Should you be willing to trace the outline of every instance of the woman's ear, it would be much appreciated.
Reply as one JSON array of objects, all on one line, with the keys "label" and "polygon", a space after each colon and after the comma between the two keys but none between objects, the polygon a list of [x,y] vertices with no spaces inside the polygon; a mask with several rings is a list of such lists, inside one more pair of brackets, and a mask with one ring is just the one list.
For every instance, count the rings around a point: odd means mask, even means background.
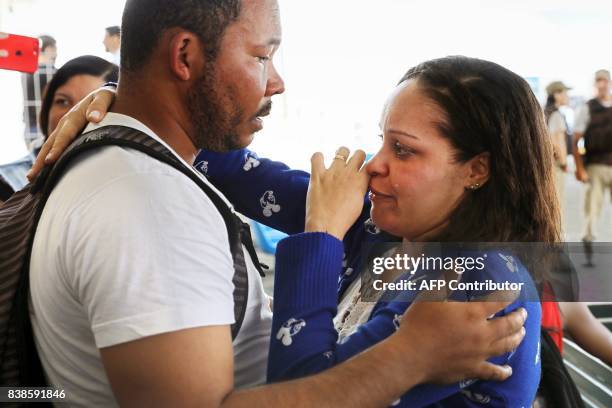
[{"label": "woman's ear", "polygon": [[490,152],[485,152],[480,154],[479,154],[468,161],[468,175],[465,188],[471,190],[476,190],[483,186],[488,180],[490,176]]}]

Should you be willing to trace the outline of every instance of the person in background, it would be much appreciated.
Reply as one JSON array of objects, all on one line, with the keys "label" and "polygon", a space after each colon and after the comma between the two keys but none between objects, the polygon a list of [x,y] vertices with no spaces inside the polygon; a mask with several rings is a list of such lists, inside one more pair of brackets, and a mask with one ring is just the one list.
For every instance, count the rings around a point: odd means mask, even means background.
[{"label": "person in background", "polygon": [[40,126],[45,139],[55,130],[61,118],[78,102],[106,82],[116,82],[118,78],[118,66],[99,57],[90,55],[84,55],[69,61],[60,68],[49,84],[42,103],[39,120]]},{"label": "person in background", "polygon": [[121,42],[120,40],[121,34],[121,30],[119,26],[110,26],[105,29],[105,34],[103,42],[106,52],[111,54],[111,61],[116,65],[120,66],[120,46]]},{"label": "person in background", "polygon": [[[79,101],[108,81],[118,81],[118,67],[102,58],[94,56],[81,56],[69,61],[60,68],[49,82],[45,93],[40,105],[39,120],[43,141],[54,130],[62,116],[67,112]],[[29,156],[18,161],[0,166],[0,173],[16,192],[27,184],[26,174],[32,165],[32,160]]]},{"label": "person in background", "polygon": [[55,63],[57,52],[56,40],[48,35],[39,36],[40,46],[37,71],[30,74],[25,73],[21,74],[23,99],[24,142],[29,151],[28,155],[8,164],[0,165],[0,175],[11,188],[16,191],[21,189],[27,183],[25,175],[33,162],[33,154],[36,154],[43,140],[43,136],[39,129],[37,120],[41,109],[42,101],[47,84],[56,72]]},{"label": "person in background", "polygon": [[38,61],[38,67],[37,71],[31,74],[22,74],[23,103],[24,107],[24,118],[25,126],[24,137],[26,145],[31,151],[40,146],[42,135],[38,126],[37,119],[40,113],[41,105],[46,85],[51,79],[56,72],[55,63],[57,55],[57,49],[56,40],[52,37],[48,35],[43,35],[39,37],[40,43],[40,51]]},{"label": "person in background", "polygon": [[[591,265],[592,243],[596,237],[596,224],[602,209],[605,191],[612,189],[612,97],[610,93],[610,71],[601,69],[595,73],[595,79],[596,97],[588,101],[577,113],[574,128],[574,147],[573,152],[576,165],[576,179],[588,184],[585,195],[585,203],[584,212],[586,225],[583,240],[587,257],[587,265]],[[578,144],[584,137],[584,155],[579,151]]]},{"label": "person in background", "polygon": [[556,190],[560,205],[562,206],[564,198],[565,176],[567,169],[567,160],[568,148],[567,141],[571,136],[565,115],[559,108],[568,105],[569,99],[567,91],[571,89],[559,80],[551,83],[546,87],[547,99],[544,111],[546,119],[548,131],[552,140],[554,157],[555,175],[555,182]]}]

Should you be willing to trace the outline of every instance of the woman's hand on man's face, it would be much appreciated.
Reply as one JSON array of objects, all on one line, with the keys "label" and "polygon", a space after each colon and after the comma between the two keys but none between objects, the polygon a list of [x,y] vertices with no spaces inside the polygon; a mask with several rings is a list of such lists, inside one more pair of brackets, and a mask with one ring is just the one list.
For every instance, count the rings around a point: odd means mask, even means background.
[{"label": "woman's hand on man's face", "polygon": [[326,232],[341,240],[349,229],[360,215],[363,207],[365,194],[368,187],[369,178],[363,165],[365,161],[365,152],[357,149],[349,159],[350,150],[342,146],[337,152],[332,164],[328,169],[325,168],[323,155],[318,152],[313,155],[311,160],[312,168],[307,198],[305,228],[305,232]]},{"label": "woman's hand on man's face", "polygon": [[27,175],[29,181],[33,181],[40,173],[45,166],[55,162],[89,122],[98,123],[103,119],[113,102],[115,97],[115,92],[107,88],[101,88],[91,93],[77,104],[59,121],[58,125],[48,137],[37,156],[32,168]]}]

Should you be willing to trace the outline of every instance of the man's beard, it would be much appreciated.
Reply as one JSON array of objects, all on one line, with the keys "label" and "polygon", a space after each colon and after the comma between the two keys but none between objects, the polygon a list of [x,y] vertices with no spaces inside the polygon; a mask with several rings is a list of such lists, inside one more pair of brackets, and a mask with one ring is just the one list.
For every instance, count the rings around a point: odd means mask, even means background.
[{"label": "man's beard", "polygon": [[240,136],[237,132],[238,125],[243,122],[244,111],[238,104],[230,92],[220,92],[215,88],[216,75],[214,64],[210,64],[205,70],[206,74],[199,78],[188,93],[188,108],[194,128],[193,140],[197,148],[220,152],[224,152],[244,147],[240,141]]}]

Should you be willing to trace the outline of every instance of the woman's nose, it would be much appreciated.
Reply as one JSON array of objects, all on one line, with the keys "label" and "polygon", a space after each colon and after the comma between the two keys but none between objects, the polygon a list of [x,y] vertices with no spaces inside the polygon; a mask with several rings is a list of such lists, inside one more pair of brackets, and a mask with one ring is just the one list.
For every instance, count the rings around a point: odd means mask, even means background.
[{"label": "woman's nose", "polygon": [[388,167],[386,161],[385,154],[382,148],[366,163],[366,171],[370,177],[381,176],[386,176],[388,173]]}]

